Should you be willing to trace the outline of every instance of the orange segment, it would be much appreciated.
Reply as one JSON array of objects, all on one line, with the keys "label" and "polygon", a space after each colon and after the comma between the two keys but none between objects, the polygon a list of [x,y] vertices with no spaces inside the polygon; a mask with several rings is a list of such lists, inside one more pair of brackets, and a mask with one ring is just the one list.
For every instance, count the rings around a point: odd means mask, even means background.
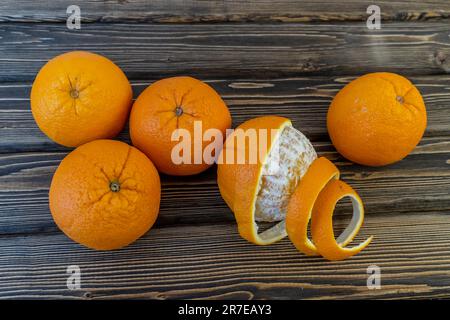
[{"label": "orange segment", "polygon": [[[364,216],[364,209],[362,201],[357,193],[348,185],[342,181],[338,180],[332,180],[326,186],[319,195],[313,210],[311,225],[311,230],[313,241],[319,253],[325,258],[329,260],[342,260],[352,256],[363,250],[372,240],[372,236],[357,246],[350,248],[345,248],[346,245],[351,242],[358,232],[363,222]],[[351,197],[353,208],[353,216],[350,223],[340,236],[336,240],[334,235],[332,219],[335,207],[337,202],[344,197]]]},{"label": "orange segment", "polygon": [[318,255],[317,247],[309,240],[307,232],[309,223],[314,205],[320,193],[331,179],[339,179],[339,172],[334,164],[324,157],[320,157],[313,162],[308,170],[299,183],[289,202],[286,219],[286,228],[289,237],[297,249],[307,255]]}]

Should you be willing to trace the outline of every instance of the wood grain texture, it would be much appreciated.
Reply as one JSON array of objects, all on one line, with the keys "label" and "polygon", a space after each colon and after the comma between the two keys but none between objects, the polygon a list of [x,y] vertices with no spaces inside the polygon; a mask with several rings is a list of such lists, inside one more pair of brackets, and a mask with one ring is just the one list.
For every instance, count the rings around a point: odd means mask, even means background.
[{"label": "wood grain texture", "polygon": [[[244,121],[254,117],[270,114],[275,114],[288,117],[293,121],[294,125],[315,142],[329,140],[326,128],[326,112],[333,97],[342,87],[355,77],[338,77],[320,77],[265,79],[256,80],[252,79],[206,80],[210,85],[219,92],[229,107],[233,118],[233,125],[237,126]],[[34,121],[30,109],[29,99],[31,83],[26,82],[0,84],[0,148],[0,153],[34,151],[67,151],[68,149],[60,146],[48,139],[39,129]],[[430,137],[450,135],[450,114],[448,105],[450,104],[450,76],[415,76],[410,78],[422,93],[427,107],[428,117],[428,126],[424,136]],[[153,80],[132,81],[135,98],[139,95]],[[129,142],[128,129],[126,127],[120,136],[121,140]]]},{"label": "wood grain texture", "polygon": [[[60,298],[93,299],[137,298],[168,299],[182,298],[273,299],[355,299],[382,298],[387,299],[410,298],[441,298],[450,296],[450,222],[448,215],[429,213],[367,216],[358,240],[374,234],[375,240],[360,254],[342,262],[328,262],[319,257],[307,257],[299,253],[287,239],[270,246],[256,246],[247,242],[238,236],[235,225],[208,225],[153,229],[149,233],[132,245],[118,251],[98,252],[84,248],[72,242],[62,234],[26,236],[0,239],[0,298]],[[66,286],[67,275],[66,270],[69,265],[78,265],[81,269],[81,290],[69,291]],[[381,290],[369,290],[366,285],[369,264],[381,267]],[[337,228],[342,229],[345,221],[337,218]]]},{"label": "wood grain texture", "polygon": [[0,81],[31,81],[39,70],[49,59],[63,52],[74,50],[90,50],[107,56],[119,65],[130,79],[140,79],[159,78],[170,75],[189,74],[200,77],[231,78],[241,77],[258,78],[309,75],[359,75],[373,71],[392,71],[407,75],[444,74],[450,71],[450,25],[446,23],[385,23],[381,30],[368,30],[364,23],[322,24],[208,24],[186,25],[130,24],[94,24],[85,24],[80,30],[68,30],[64,24],[0,24]]},{"label": "wood grain texture", "polygon": [[[366,12],[368,6],[374,4],[380,6],[383,20],[407,21],[414,20],[428,20],[447,19],[450,15],[450,5],[448,1],[442,0],[433,0],[415,1],[411,0],[395,1],[387,1],[351,0],[342,1],[338,0],[319,1],[277,0],[171,0],[79,0],[75,3],[80,7],[82,16],[84,22],[107,22],[116,21],[139,22],[188,23],[209,22],[290,22],[321,21],[365,21],[368,16]],[[0,21],[41,22],[39,21],[65,22],[68,16],[66,9],[72,3],[65,1],[51,1],[3,0],[0,4]]]},{"label": "wood grain texture", "polygon": [[[319,154],[327,157],[339,166],[343,180],[349,183],[362,197],[368,215],[379,213],[388,213],[393,216],[405,213],[442,210],[450,212],[450,142],[447,138],[425,138],[412,154],[399,163],[383,168],[370,168],[352,164],[339,156],[328,142],[316,142],[314,145]],[[0,234],[10,234],[49,232],[55,232],[57,229],[50,215],[48,205],[48,191],[53,173],[66,153],[62,152],[42,153],[0,154]],[[212,168],[200,175],[188,177],[176,177],[162,176],[162,198],[160,212],[157,222],[157,227],[192,224],[210,225],[225,222],[234,223],[233,215],[222,200],[216,182],[216,169]],[[342,206],[337,213],[343,215],[348,214],[348,207]]]},{"label": "wood grain texture", "polygon": [[[68,3],[59,1],[2,0],[0,7],[0,299],[27,298],[108,299],[128,298],[159,299],[189,298],[194,299],[347,299],[450,298],[450,86],[450,3],[444,0],[402,1],[378,1],[383,18],[381,30],[368,30],[366,8],[373,1],[215,0],[210,1],[192,0],[77,0],[82,12],[82,30],[68,30],[65,25]],[[80,49],[104,54],[118,64],[132,81],[135,98],[151,81],[173,75],[191,75],[207,81],[221,94],[230,108],[235,126],[252,117],[275,113],[291,118],[295,126],[310,138],[319,154],[327,157],[337,164],[344,180],[353,186],[363,198],[367,214],[359,239],[374,234],[375,240],[364,252],[343,262],[330,262],[301,255],[287,239],[267,247],[255,246],[240,238],[232,214],[223,201],[217,188],[215,167],[194,177],[162,177],[162,202],[157,224],[148,234],[127,248],[110,252],[96,252],[74,243],[58,230],[51,217],[48,206],[48,191],[52,175],[63,157],[71,150],[54,144],[40,132],[30,115],[29,96],[31,84],[40,67],[57,54]],[[389,71],[407,75],[423,94],[428,110],[428,126],[423,140],[410,156],[396,164],[381,168],[369,168],[352,164],[338,155],[328,139],[325,123],[326,110],[335,93],[356,76],[373,71]],[[82,271],[82,290],[68,291],[66,267],[79,264]],[[367,267],[374,264],[382,268],[382,290],[370,290],[366,287]],[[335,227],[338,232],[349,221],[348,202],[338,206]],[[118,139],[129,142],[126,128]]]}]

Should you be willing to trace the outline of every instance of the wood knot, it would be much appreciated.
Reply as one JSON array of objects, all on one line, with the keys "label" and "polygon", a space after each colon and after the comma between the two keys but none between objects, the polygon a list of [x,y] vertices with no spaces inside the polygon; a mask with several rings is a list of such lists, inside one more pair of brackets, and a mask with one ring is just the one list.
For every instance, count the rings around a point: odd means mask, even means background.
[{"label": "wood knot", "polygon": [[162,293],[157,293],[159,294],[156,294],[155,298],[158,300],[166,300],[168,298],[166,294]]},{"label": "wood knot", "polygon": [[404,11],[400,11],[395,14],[395,20],[401,21],[405,21],[409,20],[409,16],[410,16],[408,12]]},{"label": "wood knot", "polygon": [[304,71],[318,71],[319,69],[319,67],[310,60],[308,60],[300,65],[300,68]]},{"label": "wood knot", "polygon": [[450,61],[448,58],[447,54],[442,51],[436,51],[434,55],[434,57],[435,63],[447,72],[450,72]]}]

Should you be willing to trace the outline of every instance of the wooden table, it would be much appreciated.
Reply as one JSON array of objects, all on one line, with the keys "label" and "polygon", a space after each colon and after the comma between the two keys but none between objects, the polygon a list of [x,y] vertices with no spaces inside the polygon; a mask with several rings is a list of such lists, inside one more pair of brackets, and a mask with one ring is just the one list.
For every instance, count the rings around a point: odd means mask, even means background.
[{"label": "wooden table", "polygon": [[[0,7],[0,298],[66,298],[89,299],[122,298],[226,298],[249,299],[450,298],[450,74],[450,4],[447,0],[397,1],[378,1],[383,19],[380,31],[366,28],[368,1],[339,0],[315,1],[280,0],[244,1],[119,0],[47,1],[3,0]],[[339,166],[344,179],[359,192],[365,203],[367,214],[360,238],[374,234],[375,240],[364,252],[343,262],[330,262],[301,255],[287,239],[267,247],[252,245],[239,237],[232,214],[221,198],[216,183],[216,167],[200,175],[185,178],[162,176],[161,212],[155,227],[137,242],[120,251],[96,252],[74,243],[58,230],[51,217],[48,206],[48,189],[53,174],[60,161],[70,150],[53,143],[40,132],[31,116],[29,100],[31,84],[39,68],[55,55],[77,49],[94,51],[110,58],[124,70],[132,83],[135,97],[154,80],[173,75],[191,75],[206,81],[220,93],[230,108],[235,126],[252,117],[274,113],[291,118],[295,126],[309,137],[320,155],[326,156]],[[392,71],[408,76],[423,94],[427,107],[429,124],[420,145],[404,160],[388,167],[372,168],[356,165],[339,156],[330,143],[325,124],[326,108],[338,90],[355,77],[371,71]],[[66,26],[68,4],[77,4],[81,7],[82,23],[80,30],[69,30]],[[69,290],[66,285],[68,265],[78,265],[81,269],[81,290]],[[381,267],[381,290],[369,290],[366,285],[370,264]],[[343,206],[337,214],[337,229],[350,220]],[[126,129],[118,139],[130,142]]]}]

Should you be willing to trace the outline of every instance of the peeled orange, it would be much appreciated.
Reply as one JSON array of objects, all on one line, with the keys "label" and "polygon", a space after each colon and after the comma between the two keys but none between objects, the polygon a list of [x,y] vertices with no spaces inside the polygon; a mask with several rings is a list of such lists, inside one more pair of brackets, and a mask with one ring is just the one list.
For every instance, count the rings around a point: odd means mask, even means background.
[{"label": "peeled orange", "polygon": [[[339,180],[339,170],[325,157],[318,158],[312,145],[302,133],[293,127],[289,119],[276,116],[265,116],[248,120],[236,128],[228,137],[218,158],[218,169],[217,176],[220,193],[227,204],[234,214],[240,235],[246,240],[259,245],[272,244],[288,235],[298,250],[308,255],[321,255],[330,260],[344,259],[358,253],[370,243],[371,238],[355,248],[344,248],[358,232],[364,217],[362,201],[353,189]],[[347,196],[352,197],[354,212],[351,223],[339,238],[335,241],[332,220],[334,207],[339,200]],[[311,219],[313,240],[308,239],[308,227]],[[262,222],[273,224],[260,233]]]},{"label": "peeled orange", "polygon": [[[316,156],[316,152],[307,138],[299,131],[295,129],[289,119],[276,116],[265,116],[246,121],[238,127],[227,139],[219,157],[218,172],[218,183],[221,195],[234,214],[237,222],[240,235],[250,242],[261,245],[270,244],[281,239],[286,236],[285,219],[289,199],[295,188]],[[260,233],[258,222],[277,222],[274,226]],[[251,157],[257,152],[258,156],[257,161],[251,161]],[[239,140],[239,135],[247,136],[246,140]],[[266,142],[264,149],[262,142],[265,138]],[[239,156],[244,161],[238,162]],[[254,137],[252,141],[249,137]]]}]

